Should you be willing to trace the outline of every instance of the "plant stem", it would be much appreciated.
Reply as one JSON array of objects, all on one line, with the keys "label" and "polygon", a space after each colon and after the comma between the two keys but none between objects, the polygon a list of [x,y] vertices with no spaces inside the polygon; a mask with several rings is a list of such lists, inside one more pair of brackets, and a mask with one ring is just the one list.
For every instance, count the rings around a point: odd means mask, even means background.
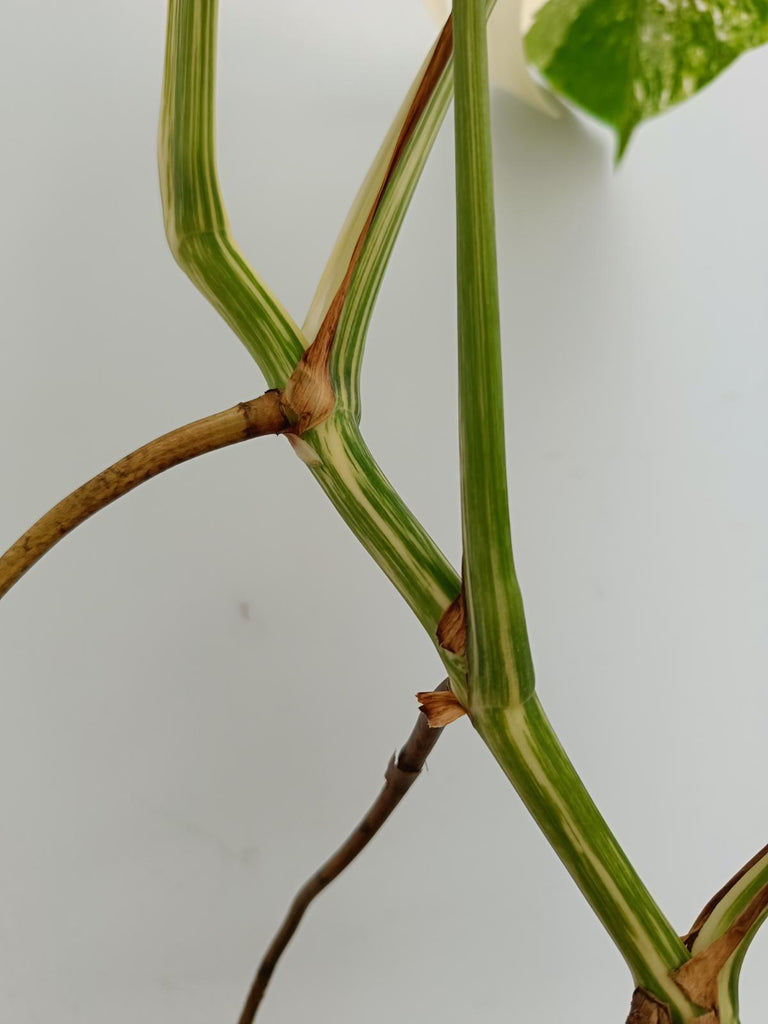
[{"label": "plant stem", "polygon": [[233,239],[219,185],[216,165],[214,123],[218,0],[169,0],[163,90],[158,148],[161,194],[166,232],[170,249],[180,266],[238,335],[260,366],[270,387],[284,387],[307,343],[283,306],[248,264]]},{"label": "plant stem", "polygon": [[310,469],[350,528],[401,593],[434,641],[439,620],[446,607],[458,594],[460,587],[458,576],[446,558],[406,506],[378,466],[366,445],[355,422],[348,414],[338,412],[302,439],[311,446],[316,458],[308,460]]},{"label": "plant stem", "polygon": [[534,690],[534,676],[521,597],[514,566],[508,508],[501,359],[486,36],[486,5],[478,0],[458,0],[454,5],[455,118],[459,372],[459,405],[465,602],[467,609],[467,649],[470,707],[504,707],[526,700]]},{"label": "plant stem", "polygon": [[[408,739],[399,752],[390,759],[385,774],[385,785],[359,824],[332,856],[308,879],[296,895],[284,920],[261,961],[237,1024],[251,1024],[262,1001],[272,975],[283,953],[299,926],[307,909],[317,896],[350,865],[382,827],[419,776],[429,755],[440,737],[442,729],[430,729],[424,716],[420,714]],[[436,688],[435,692],[448,690],[448,679]]]},{"label": "plant stem", "polygon": [[534,693],[534,676],[521,597],[514,566],[508,510],[495,233],[485,10],[483,0],[453,0],[454,27],[460,436],[469,712],[475,726],[623,954],[636,983],[668,1003],[679,1020],[695,1011],[668,973],[688,959],[687,950],[633,869],[565,754]]},{"label": "plant stem", "polygon": [[[677,1022],[697,1013],[668,975],[689,954],[637,877],[568,761],[533,695],[533,672],[512,553],[507,502],[485,42],[486,0],[457,0],[455,30],[458,206],[462,509],[467,575],[469,694],[465,658],[440,650],[455,693],[471,709],[473,721],[624,954],[637,983],[671,1005]],[[233,325],[272,380],[282,386],[308,343],[256,278],[237,263],[229,241],[213,163],[213,48],[215,41],[215,0],[172,0],[160,164],[169,240],[178,260]],[[350,327],[347,369],[336,366],[339,380],[347,378],[351,400],[340,405],[296,442],[296,448],[349,526],[398,588],[438,648],[438,623],[461,589],[456,573],[383,475],[363,441],[357,425],[356,363],[368,315],[366,310]],[[388,247],[365,278],[366,245],[372,247],[378,224],[366,213],[359,225],[369,231],[361,248],[358,234],[348,251],[359,262],[362,302],[372,301]],[[339,266],[343,308],[358,276]],[[436,96],[444,103],[446,75],[435,79]],[[343,309],[333,309],[334,329],[345,330]],[[395,231],[405,207],[401,206],[391,224]],[[196,118],[200,118],[205,131],[195,135]],[[188,111],[184,106],[186,94],[195,100]],[[423,160],[417,159],[411,173],[418,174]],[[383,201],[378,185],[372,198]]]},{"label": "plant stem", "polygon": [[536,696],[523,705],[507,709],[485,709],[472,715],[472,722],[623,955],[636,983],[669,1004],[682,1018],[693,1009],[668,974],[688,959],[687,949],[638,876],[584,786],[556,736]]},{"label": "plant stem", "polygon": [[760,927],[768,917],[768,847],[764,847],[741,868],[712,898],[702,910],[684,941],[692,954],[692,958],[680,973],[700,971],[700,964],[706,963],[707,987],[717,991],[717,1008],[721,1024],[738,1024],[738,984],[741,967],[748,948]]},{"label": "plant stem", "polygon": [[66,535],[95,513],[141,484],[164,471],[200,455],[258,436],[281,433],[291,427],[284,413],[279,393],[271,391],[255,399],[176,429],[148,443],[114,464],[78,488],[46,513],[0,557],[0,598],[45,554]]}]

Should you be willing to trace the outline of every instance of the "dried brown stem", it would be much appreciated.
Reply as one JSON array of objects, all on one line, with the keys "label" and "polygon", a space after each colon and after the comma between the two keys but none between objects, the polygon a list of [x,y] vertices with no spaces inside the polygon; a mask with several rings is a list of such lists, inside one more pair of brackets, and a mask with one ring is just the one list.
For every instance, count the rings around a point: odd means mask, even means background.
[{"label": "dried brown stem", "polygon": [[625,1024],[671,1024],[672,1018],[668,1007],[647,991],[639,987],[634,990],[629,1015]]},{"label": "dried brown stem", "polygon": [[93,514],[147,480],[172,467],[208,452],[258,436],[281,433],[291,429],[278,391],[270,391],[256,399],[241,403],[229,409],[181,427],[155,439],[127,456],[84,484],[52,508],[40,519],[0,557],[0,598],[46,553],[61,539]]},{"label": "dried brown stem", "polygon": [[[336,851],[304,884],[295,897],[284,920],[261,961],[237,1024],[252,1024],[269,982],[281,956],[297,929],[308,907],[316,897],[352,863],[386,821],[416,780],[442,732],[441,728],[430,728],[424,715],[420,715],[407,741],[398,754],[392,756],[386,770],[384,787],[356,828]],[[448,689],[448,679],[437,687],[435,692]]]}]

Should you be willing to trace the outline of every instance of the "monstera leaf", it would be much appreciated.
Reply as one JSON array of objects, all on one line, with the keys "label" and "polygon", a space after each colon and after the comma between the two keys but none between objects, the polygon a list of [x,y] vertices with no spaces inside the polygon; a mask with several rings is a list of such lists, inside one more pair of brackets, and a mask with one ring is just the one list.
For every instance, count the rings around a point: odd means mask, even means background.
[{"label": "monstera leaf", "polygon": [[620,157],[638,123],[688,98],[714,78],[743,52],[768,41],[768,0],[550,0],[538,12],[525,38],[525,53],[554,90],[615,128],[618,138],[618,152]]}]

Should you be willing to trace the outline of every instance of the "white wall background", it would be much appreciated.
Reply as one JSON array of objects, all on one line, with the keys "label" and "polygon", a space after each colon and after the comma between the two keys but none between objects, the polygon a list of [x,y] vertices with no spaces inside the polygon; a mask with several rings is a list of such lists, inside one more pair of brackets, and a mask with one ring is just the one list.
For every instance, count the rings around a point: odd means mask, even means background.
[{"label": "white wall background", "polygon": [[[283,442],[265,439],[194,462],[142,488],[69,537],[3,601],[0,616],[0,1018],[16,1023],[234,1022],[255,964],[294,889],[359,817],[415,717],[414,691],[437,683],[441,667],[418,626]],[[684,108],[644,128],[616,174],[608,134],[567,117],[553,123],[500,96],[494,109],[513,529],[543,701],[597,801],[674,923],[684,931],[707,898],[768,838],[765,794],[768,600],[766,526],[768,151],[762,116],[768,57],[756,52]],[[154,435],[262,391],[262,379],[242,347],[176,268],[164,246],[154,153],[165,13],[159,0],[4,0],[0,56],[0,237],[0,386],[1,546],[85,478]],[[276,977],[261,1016],[263,1023],[425,1021],[618,1023],[626,1017],[631,984],[620,958],[465,720],[447,730],[424,778],[366,855],[317,904]],[[224,1],[221,26],[220,155],[223,186],[241,247],[300,320],[349,202],[433,34],[418,0]],[[445,127],[394,255],[371,332],[364,383],[366,435],[381,464],[454,561],[458,556],[451,130]],[[744,1020],[765,1018],[768,938],[761,936],[744,968]]]}]

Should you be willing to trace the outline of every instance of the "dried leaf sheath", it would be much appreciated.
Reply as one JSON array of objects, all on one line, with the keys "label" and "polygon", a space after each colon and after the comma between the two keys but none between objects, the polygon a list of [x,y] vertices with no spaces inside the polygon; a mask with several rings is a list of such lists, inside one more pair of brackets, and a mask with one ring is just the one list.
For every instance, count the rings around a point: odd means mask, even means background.
[{"label": "dried leaf sheath", "polygon": [[466,710],[450,690],[445,692],[420,692],[415,695],[420,704],[419,708],[430,728],[441,728],[450,724],[466,714]]}]

